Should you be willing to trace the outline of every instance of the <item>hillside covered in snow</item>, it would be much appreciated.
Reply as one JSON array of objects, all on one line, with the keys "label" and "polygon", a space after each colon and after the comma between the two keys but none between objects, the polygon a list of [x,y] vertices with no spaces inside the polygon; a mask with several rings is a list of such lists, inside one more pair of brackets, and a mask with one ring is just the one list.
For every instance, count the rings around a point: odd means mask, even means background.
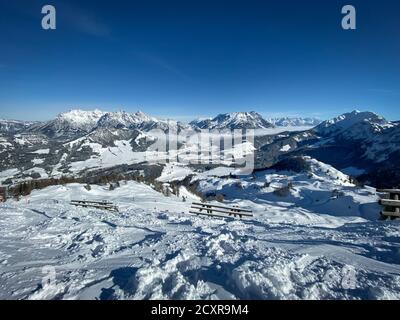
[{"label": "hillside covered in snow", "polygon": [[[0,299],[350,299],[400,299],[400,226],[398,221],[380,221],[379,194],[375,187],[400,187],[400,179],[398,175],[400,142],[399,125],[371,112],[353,111],[309,127],[304,121],[271,123],[254,112],[227,114],[189,124],[155,118],[142,113],[87,111],[75,110],[44,123],[3,122],[0,138],[0,184],[8,189],[9,201],[0,204]],[[216,205],[235,206],[251,211],[254,216],[241,219],[196,216],[189,213],[191,203],[201,201]],[[119,208],[119,212],[72,206],[70,200],[110,201]],[[233,129],[255,129],[254,137],[240,136],[236,144],[228,143]],[[242,171],[241,160],[255,160],[247,173]],[[43,283],[43,273],[52,276],[50,283]],[[157,148],[165,142],[170,139],[166,150]],[[221,140],[225,138],[222,150],[215,147]]]},{"label": "hillside covered in snow", "polygon": [[[365,183],[378,187],[396,187],[400,178],[394,168],[399,164],[400,136],[398,123],[387,121],[382,117],[373,113],[356,111],[338,116],[314,126],[319,121],[310,119],[290,118],[275,119],[273,124],[254,112],[242,112],[220,115],[212,119],[193,121],[188,125],[174,121],[157,119],[141,112],[129,113],[122,111],[117,112],[87,111],[74,110],[59,115],[53,120],[46,122],[27,123],[8,121],[2,121],[2,130],[0,134],[0,183],[8,185],[34,179],[59,178],[63,176],[81,177],[94,170],[108,169],[123,165],[138,164],[149,160],[146,153],[151,150],[151,146],[161,142],[160,133],[170,136],[174,134],[185,136],[186,140],[178,139],[175,147],[170,145],[169,149],[153,152],[153,159],[165,159],[167,155],[176,154],[178,161],[191,159],[189,155],[199,153],[201,148],[192,138],[210,130],[215,133],[205,136],[206,140],[218,137],[218,132],[230,132],[241,129],[255,129],[254,141],[237,146],[255,153],[255,169],[268,168],[283,159],[301,155],[315,158],[349,174]],[[225,154],[235,154],[232,149]]]},{"label": "hillside covered in snow", "polygon": [[[199,201],[198,196],[181,186],[178,195],[171,193],[167,196],[154,190],[150,185],[136,182],[123,182],[111,191],[108,186],[73,184],[48,187],[18,201],[12,200],[0,205],[0,226],[3,231],[0,237],[0,299],[7,299],[310,299],[400,299],[400,225],[396,222],[382,222],[377,220],[377,194],[373,188],[356,188],[347,176],[331,167],[310,158],[305,158],[306,170],[295,172],[279,168],[258,172],[253,176],[239,179],[222,168],[201,173],[183,172],[180,166],[167,166],[159,178],[167,186],[186,177],[198,182],[198,191],[208,195],[223,193],[226,205],[235,205],[252,210],[254,217],[241,220],[200,217],[188,213],[191,201]],[[90,208],[75,208],[68,203],[71,199],[108,200],[119,206],[119,213]],[[55,275],[50,284],[43,284],[43,275],[50,271]]]}]

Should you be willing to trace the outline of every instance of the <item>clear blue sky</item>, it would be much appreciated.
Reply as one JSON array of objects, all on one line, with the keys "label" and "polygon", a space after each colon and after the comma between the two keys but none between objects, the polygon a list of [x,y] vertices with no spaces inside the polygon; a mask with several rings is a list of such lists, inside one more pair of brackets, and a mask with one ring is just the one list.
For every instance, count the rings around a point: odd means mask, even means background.
[{"label": "clear blue sky", "polygon": [[[156,116],[185,119],[234,111],[257,111],[265,115],[299,115],[326,118],[354,109],[375,111],[391,119],[400,119],[400,0],[304,0],[222,1],[196,0],[124,1],[86,0],[72,1],[0,0],[0,117],[39,120],[52,118],[55,114],[73,108],[135,111],[139,109]],[[53,4],[57,10],[57,31],[45,31],[41,29],[41,9],[44,4]],[[341,29],[341,7],[346,4],[353,4],[357,10],[357,31],[345,31]]]}]

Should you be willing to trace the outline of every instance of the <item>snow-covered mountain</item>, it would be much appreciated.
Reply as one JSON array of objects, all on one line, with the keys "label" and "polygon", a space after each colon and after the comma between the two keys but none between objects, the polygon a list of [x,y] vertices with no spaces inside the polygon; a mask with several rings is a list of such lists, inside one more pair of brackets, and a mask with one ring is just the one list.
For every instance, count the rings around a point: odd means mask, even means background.
[{"label": "snow-covered mountain", "polygon": [[213,120],[213,118],[197,118],[188,124],[194,128],[200,129],[204,129],[208,128]]},{"label": "snow-covered mountain", "polygon": [[323,122],[313,129],[302,132],[289,133],[266,139],[258,138],[257,149],[259,150],[257,159],[260,166],[268,166],[283,158],[300,155],[308,155],[321,161],[330,164],[339,169],[352,171],[364,176],[363,181],[379,186],[391,187],[400,186],[400,176],[394,168],[400,166],[400,128],[397,124],[393,123],[374,113],[368,112],[353,111]]},{"label": "snow-covered mountain", "polygon": [[[32,170],[40,171],[44,177],[57,173],[61,175],[60,167],[63,173],[79,174],[84,170],[90,170],[94,167],[101,168],[144,161],[143,153],[155,140],[149,131],[153,129],[178,131],[192,128],[199,129],[220,129],[267,128],[274,126],[255,112],[222,114],[212,119],[205,119],[192,122],[188,127],[176,121],[160,120],[140,112],[132,113],[121,111],[117,112],[87,111],[74,110],[60,115],[53,120],[43,123],[35,123],[13,135],[3,133],[0,142],[0,163],[4,170],[16,170],[19,180],[30,175]],[[278,133],[267,133],[255,136],[256,168],[263,168],[273,165],[284,158],[302,155],[312,157],[346,172],[358,172],[357,175],[374,173],[364,181],[372,181],[372,185],[400,186],[400,177],[395,168],[400,165],[400,126],[395,122],[391,122],[372,112],[353,111],[323,122],[312,129],[294,132],[287,131]],[[8,173],[3,175],[5,179],[17,175]],[[289,125],[288,119],[278,122],[283,125]],[[180,155],[185,158],[185,144]],[[46,155],[35,151],[49,150]],[[290,124],[305,124],[299,120]]]},{"label": "snow-covered mountain", "polygon": [[161,130],[165,132],[169,130],[178,132],[188,127],[178,121],[170,120],[163,120],[152,117],[140,111],[132,114],[124,111],[119,112],[111,112],[107,113],[102,117],[98,121],[96,128],[121,129],[121,128],[128,129],[140,130],[146,132],[153,130]]},{"label": "snow-covered mountain", "polygon": [[278,127],[313,127],[318,125],[322,122],[320,119],[314,118],[291,117],[279,117],[277,118],[267,118],[266,120],[274,125]]},{"label": "snow-covered mountain", "polygon": [[0,133],[15,133],[21,131],[25,129],[29,126],[33,124],[33,122],[20,121],[16,120],[8,120],[0,119]]},{"label": "snow-covered mountain", "polygon": [[89,111],[75,110],[71,110],[71,111],[64,113],[59,114],[55,119],[45,122],[35,124],[29,127],[28,130],[30,132],[43,134],[51,138],[68,140],[88,133],[95,128],[99,120],[105,113],[99,110]]},{"label": "snow-covered mountain", "polygon": [[193,121],[189,124],[194,127],[200,129],[217,129],[219,130],[228,129],[232,130],[237,129],[265,129],[275,127],[271,123],[264,119],[259,113],[253,112],[236,112],[232,113],[220,114],[212,119],[202,119]]},{"label": "snow-covered mountain", "polygon": [[221,114],[214,118],[203,118],[195,120],[190,123],[193,127],[201,129],[242,129],[244,128],[261,129],[277,127],[314,127],[320,124],[322,121],[316,118],[286,117],[264,118],[259,114],[255,112],[241,112],[235,113]]},{"label": "snow-covered mountain", "polygon": [[[356,110],[350,113],[346,113],[334,118],[323,122],[314,129],[319,134],[323,136],[336,135],[350,129],[351,128],[356,125],[363,125],[370,126],[373,131],[378,130],[382,130],[392,125],[384,118],[372,112],[361,112]],[[354,127],[352,130],[355,131]]]},{"label": "snow-covered mountain", "polygon": [[124,111],[112,112],[105,112],[98,110],[90,111],[72,110],[68,112],[59,114],[55,119],[46,122],[36,123],[28,127],[27,130],[30,133],[42,134],[52,139],[56,139],[66,141],[70,141],[83,136],[95,130],[102,129],[127,129],[147,131],[157,129],[165,131],[170,130],[178,131],[188,127],[179,122],[162,120],[151,117],[140,111],[133,113],[128,113]]},{"label": "snow-covered mountain", "polygon": [[99,120],[96,127],[107,128],[111,129],[132,128],[138,128],[146,123],[153,122],[157,122],[157,120],[148,116],[142,112],[138,112],[133,114],[122,111],[117,112],[109,112],[103,115]]},{"label": "snow-covered mountain", "polygon": [[68,123],[71,127],[78,128],[89,131],[95,126],[101,117],[105,115],[103,111],[96,109],[93,111],[83,111],[78,109],[76,110],[72,110],[66,113],[62,113],[56,117],[56,121],[61,122]]}]

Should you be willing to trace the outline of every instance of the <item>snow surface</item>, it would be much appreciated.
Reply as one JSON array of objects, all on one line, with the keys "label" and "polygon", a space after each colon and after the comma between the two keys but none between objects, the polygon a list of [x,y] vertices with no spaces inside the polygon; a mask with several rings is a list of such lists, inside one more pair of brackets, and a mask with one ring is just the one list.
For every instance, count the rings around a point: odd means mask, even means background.
[{"label": "snow surface", "polygon": [[45,160],[43,159],[33,159],[32,161],[34,165],[38,165],[42,164]]},{"label": "snow surface", "polygon": [[[35,173],[39,174],[41,179],[45,179],[50,177],[49,176],[46,171],[45,169],[39,167],[35,167],[24,171],[26,174],[30,175],[34,173]],[[23,180],[30,180],[33,178],[26,178]]]},{"label": "snow surface", "polygon": [[188,175],[192,174],[193,171],[188,167],[184,165],[182,165],[178,163],[173,163],[169,164],[166,164],[163,170],[162,174],[157,180],[161,182],[166,182],[181,181],[185,179]]},{"label": "snow surface", "polygon": [[50,150],[51,149],[39,149],[41,150],[37,150],[31,153],[38,154],[49,154]]},{"label": "snow surface", "polygon": [[[199,177],[201,188],[220,191],[226,195],[226,203],[253,210],[255,217],[242,220],[197,217],[188,213],[191,202],[200,200],[181,186],[180,196],[189,197],[185,203],[177,196],[166,197],[146,185],[133,182],[121,183],[121,187],[111,191],[105,186],[92,185],[90,192],[79,184],[48,187],[18,201],[11,200],[0,205],[0,299],[400,299],[400,224],[396,222],[377,222],[379,208],[375,191],[371,188],[358,189],[350,184],[347,176],[330,167],[309,158],[312,168],[311,173],[296,174],[270,171],[259,172],[255,176],[239,180],[214,176],[210,172]],[[69,203],[70,199],[110,200],[120,207],[120,214],[94,209],[73,207]],[[163,175],[164,180],[184,176],[183,168],[172,164]],[[279,197],[273,191],[292,182],[292,188],[287,196]],[[54,266],[56,274],[55,281],[41,285],[45,274]],[[214,175],[226,173],[217,168]]]},{"label": "snow surface", "polygon": [[103,147],[97,143],[86,142],[81,145],[81,149],[84,147],[90,147],[96,155],[92,156],[89,160],[73,162],[69,165],[71,172],[77,172],[88,169],[92,170],[98,168],[103,168],[112,167],[117,165],[133,163],[138,163],[144,161],[145,157],[145,152],[134,152],[130,144],[130,141],[124,140],[115,141],[115,147]]},{"label": "snow surface", "polygon": [[0,179],[4,180],[5,179],[10,178],[8,177],[13,176],[21,172],[19,170],[15,168],[16,169],[11,169],[5,170],[0,172]]},{"label": "snow surface", "polygon": [[291,146],[289,145],[285,145],[279,150],[285,152],[286,152],[290,150],[291,148]]}]

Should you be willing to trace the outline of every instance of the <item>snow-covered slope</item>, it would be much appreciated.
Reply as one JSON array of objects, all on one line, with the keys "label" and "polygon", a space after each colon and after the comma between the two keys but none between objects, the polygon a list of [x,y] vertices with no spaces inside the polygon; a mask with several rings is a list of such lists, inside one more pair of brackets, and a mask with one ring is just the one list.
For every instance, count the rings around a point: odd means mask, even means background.
[{"label": "snow-covered slope", "polygon": [[78,137],[85,134],[89,132],[96,126],[98,121],[105,113],[99,110],[89,111],[75,110],[71,110],[71,111],[64,113],[59,114],[55,119],[44,123],[40,123],[32,125],[28,129],[29,132],[45,134],[47,136],[51,138],[58,139],[62,139],[66,140]]},{"label": "snow-covered slope", "polygon": [[[376,220],[379,215],[379,208],[373,188],[358,189],[351,183],[349,177],[331,166],[311,158],[304,156],[304,169],[293,172],[291,167],[259,171],[253,176],[247,178],[210,176],[205,173],[192,179],[200,179],[200,190],[205,194],[213,195],[222,194],[227,201],[250,200],[257,203],[267,203],[272,206],[277,203],[282,206],[295,206],[316,214],[323,214],[342,217],[355,216],[370,220]],[[293,221],[288,214],[277,218],[286,221]],[[361,203],[372,201],[369,205],[362,206]]]},{"label": "snow-covered slope", "polygon": [[[97,124],[97,128],[119,129],[123,128],[130,129],[134,129],[147,131],[153,129],[162,129],[168,126],[167,125],[166,121],[161,120],[151,117],[140,111],[133,113],[128,113],[124,111],[120,111],[118,112],[111,112],[107,113],[99,120]],[[177,126],[176,122],[171,122],[171,126],[176,127]]]},{"label": "snow-covered slope", "polygon": [[65,141],[79,138],[97,129],[132,129],[136,130],[149,131],[154,129],[178,131],[188,127],[177,121],[170,121],[162,120],[151,117],[140,111],[133,113],[128,113],[124,111],[112,112],[105,112],[98,110],[91,111],[73,110],[68,112],[59,114],[55,119],[47,122],[32,125],[28,128],[28,132],[33,133],[39,133],[47,136],[52,139],[64,140]]},{"label": "snow-covered slope", "polygon": [[113,129],[130,128],[136,126],[141,123],[148,120],[147,117],[140,118],[133,114],[128,113],[123,111],[113,112],[107,113],[100,118],[98,122],[96,127],[106,128]]},{"label": "snow-covered slope", "polygon": [[314,118],[288,117],[272,118],[264,118],[259,114],[255,112],[241,112],[237,113],[231,113],[218,115],[216,118],[202,118],[195,120],[190,123],[193,127],[203,129],[233,129],[242,128],[263,129],[277,127],[314,127],[321,123],[321,120]]},{"label": "snow-covered slope", "polygon": [[353,168],[352,172],[358,172],[363,182],[380,187],[400,187],[400,176],[395,169],[400,165],[400,130],[397,122],[390,122],[375,113],[355,111],[342,115],[330,120],[325,121],[313,129],[303,132],[286,133],[271,137],[255,139],[258,151],[257,159],[259,167],[265,167],[273,164],[283,158],[301,155],[309,155],[321,161],[332,165],[339,169]]},{"label": "snow-covered slope", "polygon": [[194,120],[189,123],[190,125],[191,126],[198,129],[205,129],[209,127],[211,125],[213,118],[199,118]]},{"label": "snow-covered slope", "polygon": [[[245,220],[203,218],[188,214],[191,201],[199,200],[182,188],[180,193],[188,197],[186,202],[173,195],[166,197],[143,184],[129,182],[112,191],[106,186],[92,186],[90,191],[79,184],[49,187],[17,202],[12,200],[0,206],[0,266],[0,299],[290,299],[399,299],[400,225],[395,222],[382,223],[368,220],[361,214],[375,210],[376,196],[373,190],[342,186],[341,192],[333,193],[325,189],[324,177],[309,180],[281,173],[263,172],[243,182],[238,199],[229,198],[226,203],[253,210],[255,217]],[[69,204],[70,199],[109,200],[119,206],[120,212],[114,213],[91,208],[76,208]],[[292,181],[293,188],[287,197],[267,196],[270,190],[287,182]],[[227,178],[220,181],[223,191],[239,187]],[[255,187],[266,194],[262,197],[247,197]],[[52,282],[43,285],[43,275],[55,275]],[[341,214],[331,213],[335,206]]]},{"label": "snow-covered slope", "polygon": [[124,111],[114,112],[107,113],[99,120],[96,128],[121,129],[121,128],[139,130],[146,132],[153,130],[160,130],[165,132],[169,131],[178,132],[189,127],[177,121],[171,120],[164,120],[155,118],[148,115],[140,111],[132,114]]},{"label": "snow-covered slope", "polygon": [[[383,162],[392,158],[400,151],[400,129],[398,125],[388,121],[383,117],[371,112],[365,112],[353,111],[352,113],[348,113],[323,123],[315,128],[315,133],[325,138],[329,138],[324,142],[327,144],[332,144],[332,140],[359,151],[360,159],[384,166]],[[353,160],[355,163],[360,161]]]},{"label": "snow-covered slope", "polygon": [[321,135],[326,136],[334,134],[336,135],[350,129],[356,125],[365,124],[379,128],[383,128],[391,125],[389,122],[381,116],[378,115],[372,112],[368,112],[352,111],[354,112],[344,114],[332,119],[323,122],[315,128],[316,132]]}]

